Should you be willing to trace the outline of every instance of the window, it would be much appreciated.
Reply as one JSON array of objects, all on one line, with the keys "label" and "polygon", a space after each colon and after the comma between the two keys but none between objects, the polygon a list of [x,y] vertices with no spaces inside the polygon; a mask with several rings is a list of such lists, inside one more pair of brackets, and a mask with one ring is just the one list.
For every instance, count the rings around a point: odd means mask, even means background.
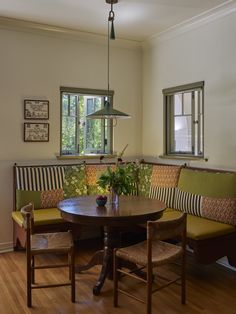
[{"label": "window", "polygon": [[[107,100],[107,91],[101,90],[79,89],[73,88],[61,87],[60,91],[61,93],[61,150],[60,148],[61,155],[75,155],[98,154],[110,154],[112,151],[112,121],[105,119],[86,119],[87,115],[103,108],[105,100]],[[110,91],[110,104],[112,104],[113,92]]]},{"label": "window", "polygon": [[204,82],[191,83],[193,84],[184,85],[166,89],[163,90],[164,100],[164,115],[165,149],[165,154],[171,156],[180,156],[203,157],[203,110],[204,88]]}]

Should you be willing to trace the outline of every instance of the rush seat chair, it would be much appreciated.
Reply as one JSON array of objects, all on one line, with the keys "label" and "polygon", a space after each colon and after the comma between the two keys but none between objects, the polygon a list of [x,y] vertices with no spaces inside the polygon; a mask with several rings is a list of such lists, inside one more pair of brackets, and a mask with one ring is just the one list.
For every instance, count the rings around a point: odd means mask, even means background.
[{"label": "rush seat chair", "polygon": [[[32,306],[32,289],[45,288],[57,287],[62,286],[71,286],[71,301],[75,303],[75,258],[73,238],[70,231],[66,232],[48,233],[34,234],[34,208],[32,203],[29,204],[21,208],[21,212],[23,216],[24,220],[24,227],[26,231],[26,249],[27,271],[27,306],[30,307]],[[68,281],[59,283],[35,284],[35,270],[38,269],[55,268],[60,267],[69,267],[69,277]],[[56,264],[36,265],[35,261],[35,257],[41,254],[67,254],[68,257],[66,263]]]},{"label": "rush seat chair", "polygon": [[[182,304],[185,304],[185,277],[186,255],[186,215],[184,212],[181,216],[175,219],[168,220],[150,221],[147,222],[147,240],[124,248],[114,249],[114,269],[113,267],[114,275],[114,307],[118,307],[118,292],[126,295],[136,300],[146,304],[146,313],[151,314],[152,308],[152,294],[162,288],[166,287],[175,282],[181,279],[181,300]],[[154,276],[153,272],[153,268],[169,263],[175,262],[178,258],[182,260],[181,265],[181,275],[176,278],[171,280],[157,288],[153,289]],[[118,287],[118,279],[123,276],[129,276],[146,284],[146,298],[141,299],[125,290]],[[127,271],[122,268],[122,260],[138,266],[139,267],[131,271]],[[162,240],[172,239],[178,237],[181,241],[181,245],[174,244]],[[145,278],[137,275],[137,271],[140,271],[144,269],[146,272]],[[155,274],[158,274],[158,268]]]}]

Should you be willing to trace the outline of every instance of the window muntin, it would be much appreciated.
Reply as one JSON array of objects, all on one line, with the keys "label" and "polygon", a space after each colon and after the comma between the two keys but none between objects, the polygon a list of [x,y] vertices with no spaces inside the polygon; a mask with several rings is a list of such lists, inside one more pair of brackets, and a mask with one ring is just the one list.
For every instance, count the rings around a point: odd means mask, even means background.
[{"label": "window muntin", "polygon": [[186,156],[203,157],[204,154],[203,149],[203,92],[204,82],[198,82],[192,84],[166,89],[163,90],[164,99],[165,127],[165,154],[173,156]]},{"label": "window muntin", "polygon": [[[106,91],[100,90],[81,89],[69,88],[61,88],[61,142],[60,140],[61,147],[60,151],[61,155],[75,155],[98,154],[108,154],[112,153],[112,121],[105,119],[86,119],[87,114],[92,113],[103,108],[105,100],[107,100]],[[112,104],[113,92],[110,92],[110,97],[108,98]]]}]

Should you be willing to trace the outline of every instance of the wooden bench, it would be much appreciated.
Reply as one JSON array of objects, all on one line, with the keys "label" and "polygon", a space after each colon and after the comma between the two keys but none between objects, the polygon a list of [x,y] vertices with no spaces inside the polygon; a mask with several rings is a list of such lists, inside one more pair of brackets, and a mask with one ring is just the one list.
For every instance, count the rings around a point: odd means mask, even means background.
[{"label": "wooden bench", "polygon": [[[48,232],[65,231],[71,229],[72,225],[61,218],[60,213],[56,206],[57,199],[62,199],[63,191],[63,185],[65,173],[65,166],[61,165],[39,166],[19,166],[15,164],[13,169],[14,173],[14,210],[12,214],[13,222],[13,241],[14,249],[25,247],[26,235],[23,225],[23,217],[20,212],[20,208],[28,203],[28,202],[33,201],[36,210],[34,211],[35,229],[35,233]],[[50,191],[54,194],[54,198],[48,205],[46,200],[42,203],[49,206],[41,206],[42,191],[45,195],[43,197],[50,197],[50,192],[47,195],[47,191]]]},{"label": "wooden bench", "polygon": [[[227,256],[229,262],[232,266],[236,267],[236,190],[236,172],[202,169],[197,169],[180,166],[158,164],[142,162],[138,169],[137,191],[139,195],[158,199],[165,202],[168,207],[164,214],[162,219],[179,216],[181,210],[187,212],[187,239],[189,247],[192,248],[195,257],[198,262],[205,264],[211,263],[222,257]],[[80,233],[80,227],[64,222],[56,205],[63,197],[68,198],[81,195],[106,194],[106,191],[97,186],[96,182],[100,174],[105,171],[110,164],[100,164],[59,165],[37,166],[14,166],[14,210],[12,214],[14,231],[14,248],[25,245],[25,233],[22,227],[23,219],[19,209],[28,202],[33,201],[35,206],[35,232],[55,231],[72,229],[73,233]],[[222,209],[214,202],[218,200],[223,202]],[[211,205],[208,209],[205,201]],[[185,206],[183,200],[187,200]],[[204,201],[205,207],[201,206]]]},{"label": "wooden bench", "polygon": [[236,200],[236,172],[194,168],[179,166],[171,166],[144,162],[140,167],[140,172],[139,193],[149,197],[157,198],[166,203],[168,207],[161,219],[173,218],[179,216],[181,210],[187,212],[187,241],[189,246],[193,251],[195,260],[203,264],[209,264],[227,255],[229,264],[236,267]]},{"label": "wooden bench", "polygon": [[[114,163],[100,163],[88,164],[83,163],[79,164],[55,165],[14,165],[14,183],[13,187],[14,201],[14,208],[12,213],[13,223],[13,233],[14,249],[25,247],[26,235],[23,227],[23,217],[20,212],[20,208],[30,202],[33,202],[35,210],[34,212],[35,228],[35,233],[46,232],[54,232],[59,231],[72,230],[74,237],[77,238],[81,233],[81,226],[65,222],[61,217],[60,212],[57,208],[57,203],[64,198],[76,197],[82,195],[90,195],[103,194],[107,192],[96,184],[97,178],[110,166],[115,167]],[[96,234],[96,227],[90,231],[91,235]],[[85,225],[82,230],[86,230]]]}]

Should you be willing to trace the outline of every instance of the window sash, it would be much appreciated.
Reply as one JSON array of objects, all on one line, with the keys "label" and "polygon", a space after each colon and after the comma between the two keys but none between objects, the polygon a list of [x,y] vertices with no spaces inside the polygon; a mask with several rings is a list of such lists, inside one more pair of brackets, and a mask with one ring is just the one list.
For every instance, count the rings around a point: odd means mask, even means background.
[{"label": "window sash", "polygon": [[[204,145],[203,140],[203,119],[204,115],[203,110],[203,90],[204,82],[197,82],[192,84],[184,85],[166,89],[163,90],[164,114],[164,149],[166,155],[179,156],[186,156],[203,157],[203,149]],[[175,117],[191,117],[191,149],[184,151],[177,151],[175,141],[176,132],[175,127]],[[184,101],[185,97],[183,96],[187,93],[191,93],[191,114],[185,114],[184,111],[185,104]],[[175,95],[179,95],[177,94],[181,94],[181,114],[175,114]]]},{"label": "window sash", "polygon": [[[84,153],[81,153],[80,144],[80,130],[82,126],[79,123],[80,119],[81,119],[79,110],[80,110],[79,100],[80,96],[84,97],[88,96],[94,99],[98,97],[102,99],[102,107],[104,104],[104,102],[107,97],[107,90],[85,89],[66,87],[60,87],[61,114],[61,124],[60,128],[61,132],[60,141],[60,155],[84,155],[92,153],[95,154],[111,154],[113,149],[113,145],[112,141],[113,137],[113,125],[112,121],[102,120],[101,118],[101,148],[97,149],[92,147],[88,147],[87,142],[88,140],[86,136],[87,120],[85,117],[85,124],[84,128],[83,141]],[[75,139],[75,144],[73,148],[67,150],[63,149],[63,145],[62,141],[63,137],[63,129],[62,131],[63,123],[63,117],[72,117],[70,114],[70,106],[68,100],[68,115],[63,114],[63,95],[73,96],[77,96],[77,114],[73,116],[75,118],[76,130],[74,135]],[[109,91],[109,96],[110,104],[112,107],[114,91]],[[84,104],[85,110],[87,105]],[[97,121],[95,120],[89,120],[92,121]],[[105,135],[107,136],[105,139]],[[85,115],[86,118],[86,112]]]}]

